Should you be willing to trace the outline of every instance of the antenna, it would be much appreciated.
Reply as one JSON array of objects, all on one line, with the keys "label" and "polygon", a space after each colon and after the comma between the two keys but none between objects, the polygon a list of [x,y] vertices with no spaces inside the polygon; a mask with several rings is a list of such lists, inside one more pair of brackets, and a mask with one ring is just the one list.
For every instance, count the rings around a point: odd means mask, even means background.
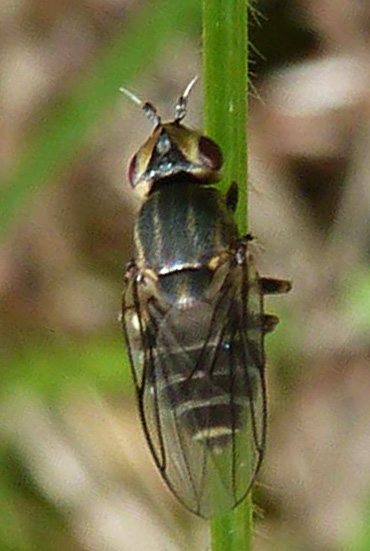
[{"label": "antenna", "polygon": [[187,113],[188,97],[193,87],[198,80],[198,76],[195,76],[189,83],[180,97],[177,102],[175,108],[175,122],[181,122]]},{"label": "antenna", "polygon": [[131,101],[137,105],[142,109],[149,120],[154,123],[155,127],[161,124],[161,119],[157,112],[156,108],[149,102],[144,102],[137,96],[133,93],[124,87],[122,85],[119,89],[119,91],[125,94]]}]

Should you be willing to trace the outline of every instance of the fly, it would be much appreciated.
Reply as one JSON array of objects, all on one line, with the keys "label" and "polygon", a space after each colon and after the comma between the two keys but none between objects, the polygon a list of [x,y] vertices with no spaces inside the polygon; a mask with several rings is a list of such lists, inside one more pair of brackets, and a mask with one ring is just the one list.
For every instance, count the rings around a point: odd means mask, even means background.
[{"label": "fly", "polygon": [[134,231],[136,255],[126,271],[122,313],[123,329],[127,345],[143,429],[154,460],[164,480],[175,495],[190,511],[204,518],[214,517],[238,505],[251,489],[263,459],[266,437],[266,404],[264,335],[276,326],[279,318],[264,313],[263,298],[265,294],[289,292],[291,285],[288,281],[260,277],[255,268],[250,250],[250,235],[240,237],[233,215],[238,201],[238,186],[233,183],[224,197],[212,184],[219,180],[223,161],[220,147],[209,138],[183,125],[189,93],[194,83],[193,79],[177,102],[174,121],[163,123],[152,104],[142,102],[130,92],[122,90],[142,108],[154,125],[153,132],[131,160],[128,173],[130,184],[141,192],[143,200]]}]

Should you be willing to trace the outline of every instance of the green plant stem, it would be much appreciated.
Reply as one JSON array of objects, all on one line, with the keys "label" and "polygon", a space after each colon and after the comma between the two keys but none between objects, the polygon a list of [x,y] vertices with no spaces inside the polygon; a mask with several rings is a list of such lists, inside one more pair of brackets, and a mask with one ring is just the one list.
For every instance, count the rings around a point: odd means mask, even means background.
[{"label": "green plant stem", "polygon": [[246,134],[247,112],[247,5],[246,0],[203,0],[203,67],[204,89],[204,115],[205,131],[221,146],[225,161],[223,180],[220,187],[225,192],[232,181],[236,181],[239,186],[239,203],[236,216],[241,231],[245,233],[246,227],[247,199],[247,155]]},{"label": "green plant stem", "polygon": [[[221,146],[225,160],[223,179],[219,186],[224,193],[233,181],[237,182],[239,187],[239,200],[236,217],[241,234],[245,234],[247,229],[247,138],[246,134],[247,114],[247,0],[203,0],[203,65],[204,87],[205,132]],[[251,550],[252,528],[252,503],[249,495],[236,509],[211,521],[212,551],[247,551]]]}]

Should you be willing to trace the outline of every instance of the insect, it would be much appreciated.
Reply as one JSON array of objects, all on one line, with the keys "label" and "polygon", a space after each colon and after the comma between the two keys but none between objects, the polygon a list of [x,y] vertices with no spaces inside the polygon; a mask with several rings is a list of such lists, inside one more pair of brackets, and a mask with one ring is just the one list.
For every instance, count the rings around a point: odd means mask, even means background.
[{"label": "insect", "polygon": [[143,102],[126,90],[121,89],[141,107],[154,125],[154,131],[130,161],[128,176],[132,187],[141,191],[143,202],[134,229],[136,256],[126,270],[122,320],[144,433],[155,462],[168,487],[190,511],[204,518],[214,517],[238,505],[251,489],[264,455],[266,435],[266,405],[264,335],[275,327],[278,321],[276,316],[264,314],[263,299],[264,294],[289,292],[291,285],[288,281],[260,277],[254,266],[250,249],[251,236],[240,237],[233,217],[238,197],[238,186],[232,183],[225,197],[212,184],[220,179],[222,152],[215,142],[183,125],[190,90],[194,83],[194,78],[176,104],[174,121],[163,123],[152,104]]}]

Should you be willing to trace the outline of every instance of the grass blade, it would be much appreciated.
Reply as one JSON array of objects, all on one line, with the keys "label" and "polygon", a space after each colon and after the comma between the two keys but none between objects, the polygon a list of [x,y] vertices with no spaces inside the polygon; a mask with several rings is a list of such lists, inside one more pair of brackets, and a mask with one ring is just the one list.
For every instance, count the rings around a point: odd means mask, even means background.
[{"label": "grass blade", "polygon": [[199,0],[188,0],[184,2],[174,2],[170,0],[160,0],[153,4],[149,18],[147,9],[142,10],[125,23],[125,27],[119,29],[101,54],[96,57],[89,71],[83,74],[70,93],[59,100],[58,105],[47,114],[39,128],[30,131],[23,151],[18,157],[14,165],[2,182],[0,196],[0,228],[3,234],[8,230],[12,220],[20,207],[24,205],[50,181],[61,175],[77,157],[89,134],[103,116],[107,108],[121,98],[118,89],[121,84],[129,84],[133,77],[145,71],[167,45],[170,37],[178,32],[180,20],[182,32],[192,32],[195,21],[199,20]]}]

